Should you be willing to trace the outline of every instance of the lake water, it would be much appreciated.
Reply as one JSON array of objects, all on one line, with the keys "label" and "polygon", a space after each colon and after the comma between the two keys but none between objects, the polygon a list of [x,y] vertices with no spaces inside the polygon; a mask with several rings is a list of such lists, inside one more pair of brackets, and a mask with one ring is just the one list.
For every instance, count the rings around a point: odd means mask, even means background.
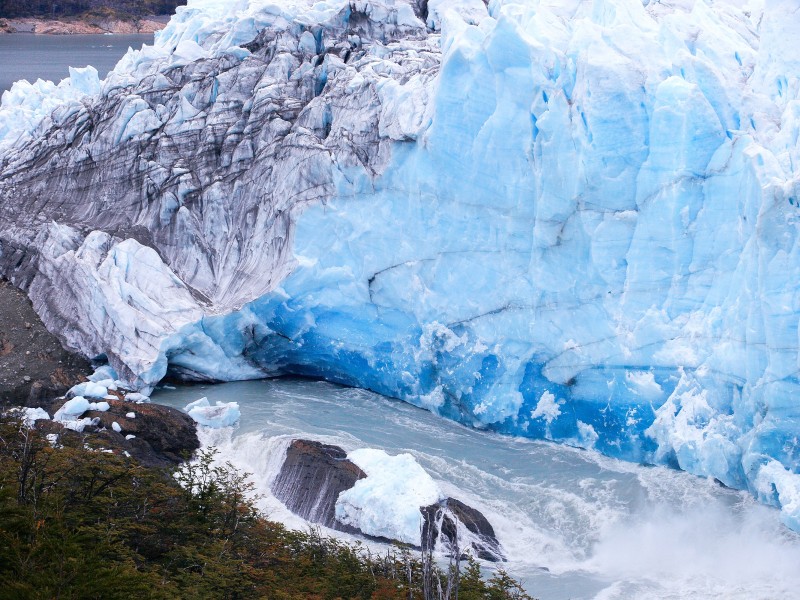
[{"label": "lake water", "polygon": [[113,68],[130,46],[138,50],[144,43],[153,44],[153,34],[121,35],[59,35],[5,34],[0,36],[0,93],[9,89],[16,80],[25,79],[32,82],[39,78],[58,82],[69,75],[68,68],[91,65],[98,69],[101,79]]},{"label": "lake water", "polygon": [[[338,445],[349,451],[359,448],[380,448],[393,455],[408,451],[437,480],[443,492],[480,509],[491,521],[509,560],[506,570],[524,580],[528,592],[542,600],[594,599],[601,600],[717,598],[721,599],[774,600],[800,597],[800,537],[780,524],[778,511],[758,504],[747,494],[724,488],[714,482],[662,467],[648,467],[612,460],[594,452],[473,430],[440,418],[428,412],[370,392],[320,382],[286,379],[158,389],[152,400],[179,407],[206,395],[210,401],[238,401],[242,415],[238,428],[201,431],[202,443],[219,448],[221,458],[250,473],[261,498],[259,507],[273,518],[299,529],[308,525],[271,496],[269,484],[278,472],[289,440],[304,437]],[[328,534],[348,538],[343,534],[328,530]]]}]

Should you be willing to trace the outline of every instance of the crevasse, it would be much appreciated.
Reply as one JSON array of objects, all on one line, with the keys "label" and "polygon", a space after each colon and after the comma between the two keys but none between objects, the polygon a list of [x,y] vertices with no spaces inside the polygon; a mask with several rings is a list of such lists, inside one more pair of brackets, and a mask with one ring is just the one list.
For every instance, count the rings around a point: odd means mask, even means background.
[{"label": "crevasse", "polygon": [[[106,354],[118,371],[140,388],[152,387],[170,369],[187,376],[229,380],[293,372],[372,389],[478,427],[583,446],[629,460],[664,463],[744,489],[783,509],[786,524],[800,530],[798,337],[800,56],[792,42],[800,33],[800,15],[789,0],[648,2],[625,0],[447,2],[240,2],[232,11],[212,1],[190,2],[159,36],[155,48],[130,53],[75,114],[99,112],[123,90],[138,94],[116,110],[107,134],[92,132],[82,146],[112,149],[158,142],[193,128],[207,133],[222,122],[239,142],[214,168],[177,162],[125,223],[155,230],[152,240],[128,234],[113,218],[88,209],[80,219],[23,224],[0,240],[0,266],[13,278],[20,253],[38,258],[19,278],[49,325],[86,354]],[[79,318],[59,326],[66,300],[39,300],[65,286],[81,299]],[[218,69],[214,85],[177,81],[172,74]],[[248,125],[226,115],[234,103],[250,108]],[[52,138],[54,129],[45,122],[25,138]],[[272,116],[252,125],[257,108],[274,106]],[[36,189],[30,178],[14,175],[13,185]],[[248,84],[256,59],[269,64]],[[302,104],[290,118],[286,98]],[[6,163],[12,171],[25,163],[16,157]],[[96,194],[109,184],[94,180]]]}]

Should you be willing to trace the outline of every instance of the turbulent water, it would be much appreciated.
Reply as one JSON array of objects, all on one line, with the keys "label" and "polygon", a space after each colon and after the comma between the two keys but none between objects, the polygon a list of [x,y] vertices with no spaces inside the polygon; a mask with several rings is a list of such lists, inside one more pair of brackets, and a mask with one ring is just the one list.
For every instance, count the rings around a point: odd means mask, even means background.
[{"label": "turbulent water", "polygon": [[138,48],[143,44],[152,42],[153,36],[149,34],[123,35],[82,35],[54,36],[26,34],[0,35],[0,93],[11,88],[14,82],[23,79],[33,82],[39,78],[56,82],[69,76],[68,67],[94,66],[102,77],[113,68],[129,47]]},{"label": "turbulent water", "polygon": [[362,447],[381,448],[392,454],[409,451],[437,481],[444,492],[481,509],[490,519],[509,558],[508,571],[523,579],[529,592],[543,600],[578,599],[681,598],[770,599],[795,597],[800,581],[800,537],[780,524],[778,511],[757,504],[747,493],[730,490],[712,481],[661,467],[645,467],[610,459],[594,452],[469,429],[401,402],[366,391],[306,380],[274,380],[158,389],[153,400],[178,407],[206,395],[210,401],[238,401],[243,415],[238,428],[202,432],[204,444],[218,446],[222,458],[252,473],[258,493],[265,494],[260,506],[273,517],[295,527],[305,527],[305,522],[288,512],[269,492],[269,483],[278,470],[289,439],[306,437],[340,445],[349,451]]}]

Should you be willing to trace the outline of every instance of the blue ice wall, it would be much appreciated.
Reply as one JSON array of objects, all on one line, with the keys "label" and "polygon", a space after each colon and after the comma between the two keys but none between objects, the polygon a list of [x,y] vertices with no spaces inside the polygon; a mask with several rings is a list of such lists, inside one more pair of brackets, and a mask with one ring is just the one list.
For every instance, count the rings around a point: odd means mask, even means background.
[{"label": "blue ice wall", "polygon": [[166,341],[163,355],[173,365],[223,379],[251,376],[253,366],[268,374],[295,373],[368,388],[478,427],[590,447],[629,460],[665,463],[753,492],[766,502],[781,504],[788,524],[800,524],[800,388],[797,377],[800,300],[797,71],[782,76],[781,41],[763,35],[798,26],[798,17],[787,24],[780,2],[767,3],[760,50],[747,23],[737,30],[701,1],[688,13],[656,19],[637,1],[580,3],[566,21],[558,8],[538,3],[491,2],[490,16],[478,25],[443,25],[443,60],[428,118],[416,139],[395,143],[389,168],[378,178],[356,167],[341,171],[336,196],[298,213],[294,243],[295,269],[276,291],[228,315],[204,318]]}]

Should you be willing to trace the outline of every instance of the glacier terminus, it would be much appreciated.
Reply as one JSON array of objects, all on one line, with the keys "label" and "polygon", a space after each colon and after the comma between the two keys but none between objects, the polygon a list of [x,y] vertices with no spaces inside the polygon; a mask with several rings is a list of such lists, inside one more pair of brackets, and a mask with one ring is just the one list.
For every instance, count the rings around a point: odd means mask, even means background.
[{"label": "glacier terminus", "polygon": [[226,381],[295,374],[371,389],[476,427],[584,447],[630,461],[667,464],[751,493],[782,510],[784,523],[800,531],[800,53],[800,15],[795,0],[308,0],[189,0],[149,47],[129,51],[103,81],[93,68],[75,69],[61,84],[19,82],[3,96],[0,112],[0,274],[27,292],[44,323],[72,349],[109,363],[118,378],[146,394],[168,373],[189,379]]}]

